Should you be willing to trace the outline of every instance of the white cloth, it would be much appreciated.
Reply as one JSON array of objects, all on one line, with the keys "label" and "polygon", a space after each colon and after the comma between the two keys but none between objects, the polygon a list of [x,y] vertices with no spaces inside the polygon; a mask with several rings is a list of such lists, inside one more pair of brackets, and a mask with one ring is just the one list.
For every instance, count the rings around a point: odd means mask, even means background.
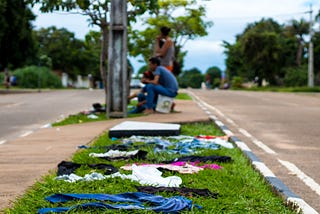
[{"label": "white cloth", "polygon": [[90,153],[89,156],[92,157],[108,157],[112,158],[121,157],[125,157],[135,155],[139,152],[139,150],[129,151],[130,152],[115,150],[109,150],[108,152],[104,153]]},{"label": "white cloth", "polygon": [[132,173],[131,175],[127,175],[121,174],[118,172],[108,176],[109,177],[120,177],[123,179],[130,179],[130,180],[139,182],[142,185],[147,185],[159,187],[179,187],[182,182],[181,178],[177,176],[170,176],[165,178],[161,176],[162,174],[163,173],[154,167],[148,166],[138,166],[134,164],[132,166]]}]

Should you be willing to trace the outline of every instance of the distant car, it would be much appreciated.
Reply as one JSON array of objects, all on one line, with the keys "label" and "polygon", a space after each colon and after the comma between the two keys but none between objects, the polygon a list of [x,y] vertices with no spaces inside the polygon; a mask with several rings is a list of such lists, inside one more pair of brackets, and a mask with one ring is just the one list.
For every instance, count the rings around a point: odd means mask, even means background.
[{"label": "distant car", "polygon": [[130,86],[130,88],[134,89],[138,89],[143,87],[145,85],[139,80],[141,79],[131,79]]}]

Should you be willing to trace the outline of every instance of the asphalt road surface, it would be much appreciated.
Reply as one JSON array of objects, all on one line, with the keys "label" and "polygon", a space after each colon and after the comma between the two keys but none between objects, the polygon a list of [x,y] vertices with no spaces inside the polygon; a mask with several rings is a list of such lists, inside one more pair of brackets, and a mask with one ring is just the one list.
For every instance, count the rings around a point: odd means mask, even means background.
[{"label": "asphalt road surface", "polygon": [[207,109],[215,115],[220,120],[240,139],[247,144],[252,151],[272,170],[274,174],[286,184],[292,191],[303,199],[312,207],[320,213],[320,109],[320,93],[283,93],[261,92],[251,92],[224,90],[189,90],[195,95],[206,105]]},{"label": "asphalt road surface", "polygon": [[52,123],[69,115],[79,113],[80,111],[89,110],[92,106],[93,103],[105,103],[104,90],[54,90],[50,91],[46,90],[45,91],[29,93],[0,93],[0,144],[7,142],[15,138],[29,133],[48,124]]}]

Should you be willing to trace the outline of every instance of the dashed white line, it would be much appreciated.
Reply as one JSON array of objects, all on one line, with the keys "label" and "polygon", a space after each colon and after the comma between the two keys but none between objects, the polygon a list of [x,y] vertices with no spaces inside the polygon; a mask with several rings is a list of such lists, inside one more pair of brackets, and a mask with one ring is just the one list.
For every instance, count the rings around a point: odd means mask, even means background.
[{"label": "dashed white line", "polygon": [[19,136],[21,137],[25,137],[33,133],[33,131],[28,131],[23,134]]},{"label": "dashed white line", "polygon": [[291,172],[297,176],[299,178],[308,186],[320,196],[320,185],[314,181],[311,177],[308,176],[292,163],[278,159],[279,162],[284,166]]},{"label": "dashed white line", "polygon": [[238,129],[240,133],[241,133],[245,136],[249,138],[252,138],[252,135],[244,129],[240,128]]},{"label": "dashed white line", "polygon": [[6,143],[6,140],[2,140],[1,142],[0,140],[0,145]]},{"label": "dashed white line", "polygon": [[254,138],[250,133],[245,130],[241,128],[238,129],[240,133],[241,133],[245,136],[251,139],[253,143],[259,147],[267,153],[270,154],[276,154],[276,152],[274,151],[262,142]]}]

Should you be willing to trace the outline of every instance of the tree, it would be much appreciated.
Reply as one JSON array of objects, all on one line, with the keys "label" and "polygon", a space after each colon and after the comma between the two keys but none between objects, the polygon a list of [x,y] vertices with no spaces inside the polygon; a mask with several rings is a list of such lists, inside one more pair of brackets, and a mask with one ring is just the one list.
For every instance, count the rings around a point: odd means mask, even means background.
[{"label": "tree", "polygon": [[206,72],[206,84],[208,80],[209,82],[209,84],[214,87],[218,87],[220,86],[221,74],[222,73],[221,69],[216,66],[215,66],[208,68]]},{"label": "tree", "polygon": [[303,19],[299,20],[301,21],[293,20],[291,20],[289,25],[286,26],[285,31],[289,37],[292,36],[296,38],[297,46],[296,58],[296,62],[297,66],[301,66],[301,62],[304,52],[305,42],[303,36],[308,34],[309,32],[309,23],[307,22]]},{"label": "tree", "polygon": [[225,47],[228,48],[227,66],[227,70],[238,69],[237,75],[244,78],[242,79],[253,80],[258,76],[258,85],[261,86],[263,78],[273,85],[283,84],[282,83],[285,73],[284,66],[291,66],[289,62],[291,62],[294,55],[292,51],[287,51],[288,47],[292,48],[292,44],[283,32],[283,27],[273,20],[271,19],[262,19],[261,21],[254,23],[248,25],[242,34],[237,36],[236,45],[231,45],[225,42]]},{"label": "tree", "polygon": [[52,63],[52,70],[60,70],[66,73],[74,79],[79,72],[78,72],[76,67],[74,57],[78,55],[78,51],[80,48],[80,41],[75,38],[74,33],[69,32],[66,28],[57,29],[55,26],[47,28],[42,28],[35,32],[37,38],[39,42],[39,56],[47,56],[51,59]]},{"label": "tree", "polygon": [[[193,0],[181,0],[177,1],[163,0],[159,0],[159,6],[155,12],[155,15],[147,18],[141,26],[147,26],[142,30],[135,30],[131,29],[129,49],[132,56],[137,56],[141,54],[143,57],[146,63],[153,54],[153,48],[155,39],[159,32],[161,26],[169,26],[172,30],[170,35],[174,42],[175,50],[175,58],[183,68],[183,60],[187,52],[182,50],[187,41],[190,40],[207,35],[207,28],[211,27],[213,23],[209,21],[203,21],[206,14],[206,9],[202,6],[197,4],[197,1]],[[184,12],[182,16],[176,11],[183,9]]]},{"label": "tree", "polygon": [[16,68],[21,67],[27,64],[31,64],[35,61],[36,55],[35,47],[35,43],[34,39],[32,35],[32,26],[31,21],[35,20],[35,17],[31,10],[28,8],[26,3],[22,0],[1,0],[0,3],[0,26],[1,24],[0,33],[0,68],[1,70],[9,66],[13,69]]},{"label": "tree", "polygon": [[192,68],[192,69],[184,71],[178,78],[179,86],[183,88],[191,87],[192,88],[200,88],[203,81],[204,77],[200,70],[196,68]]},{"label": "tree", "polygon": [[[110,4],[110,0],[103,0],[99,1],[95,0],[68,0],[64,1],[58,0],[29,0],[27,1],[33,5],[36,4],[40,4],[40,10],[43,12],[61,11],[65,11],[70,12],[75,11],[89,17],[89,21],[91,25],[95,25],[99,27],[101,31],[102,36],[100,58],[100,72],[103,82],[105,86],[107,85],[107,68],[109,31],[109,14],[111,5]],[[152,11],[151,10],[157,7],[157,0],[149,0],[145,1],[137,0],[129,0],[131,11],[128,12],[128,21],[136,21],[136,16],[144,13],[148,10]],[[107,87],[105,87],[105,94],[107,95]],[[106,103],[107,101],[107,96],[106,97]]]}]

